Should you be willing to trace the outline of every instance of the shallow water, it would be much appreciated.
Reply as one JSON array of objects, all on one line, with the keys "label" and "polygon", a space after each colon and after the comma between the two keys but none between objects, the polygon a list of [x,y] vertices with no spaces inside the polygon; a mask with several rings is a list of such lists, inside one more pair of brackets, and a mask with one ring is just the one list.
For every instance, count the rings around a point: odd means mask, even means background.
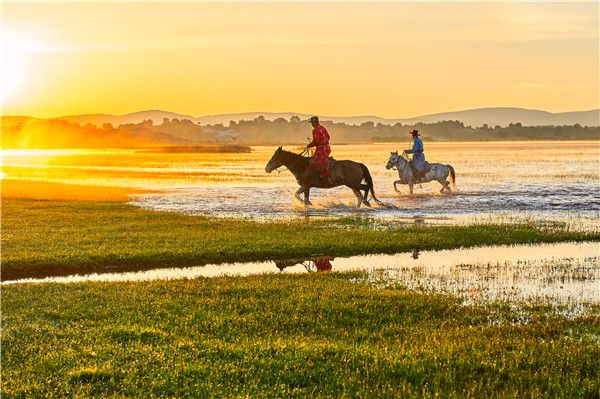
[{"label": "shallow water", "polygon": [[414,196],[408,196],[406,185],[401,196],[394,192],[392,184],[398,173],[384,168],[391,150],[400,150],[409,144],[333,145],[333,155],[338,159],[351,159],[363,162],[370,168],[378,197],[387,205],[356,209],[356,198],[349,189],[312,190],[311,198],[315,206],[307,209],[292,198],[297,186],[295,180],[287,170],[266,174],[264,168],[276,147],[253,147],[251,153],[228,154],[153,153],[130,150],[2,151],[2,174],[4,178],[48,181],[65,183],[139,188],[161,191],[131,197],[131,203],[149,209],[222,217],[242,217],[263,220],[311,216],[346,216],[355,215],[398,220],[414,218],[445,223],[462,223],[483,220],[548,220],[573,222],[583,228],[600,229],[600,141],[583,142],[528,142],[426,143],[426,156],[429,161],[451,164],[456,169],[458,192],[451,195],[439,195],[440,185],[436,182],[416,186]]},{"label": "shallow water", "polygon": [[600,303],[600,244],[596,242],[583,243],[569,243],[488,247],[435,251],[416,251],[391,255],[366,255],[341,258],[318,256],[300,261],[255,262],[209,265],[195,267],[159,269],[136,272],[94,274],[6,281],[1,284],[139,281],[185,279],[231,275],[243,276],[268,273],[302,273],[322,271],[341,271],[362,270],[368,272],[366,280],[381,286],[399,285],[407,289],[454,294],[463,298],[466,303],[495,301],[499,300],[517,304],[536,302],[564,306],[571,308]]}]

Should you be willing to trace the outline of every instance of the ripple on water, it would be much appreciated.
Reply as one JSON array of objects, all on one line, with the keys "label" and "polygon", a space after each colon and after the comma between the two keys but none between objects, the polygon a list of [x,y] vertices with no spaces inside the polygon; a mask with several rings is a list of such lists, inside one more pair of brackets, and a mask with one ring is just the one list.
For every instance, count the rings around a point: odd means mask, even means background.
[{"label": "ripple on water", "polygon": [[524,185],[518,188],[508,185],[467,190],[448,195],[418,192],[411,196],[397,194],[388,190],[378,190],[377,195],[386,205],[377,205],[372,201],[373,208],[356,208],[356,200],[351,191],[344,187],[327,190],[312,190],[311,197],[314,206],[306,208],[293,197],[295,186],[204,187],[179,189],[133,196],[130,203],[147,209],[180,212],[188,214],[230,218],[251,218],[262,221],[307,216],[364,216],[383,219],[397,219],[421,217],[446,220],[442,223],[468,223],[486,218],[498,221],[524,219],[572,221],[584,229],[600,228],[600,188],[586,185],[572,186]]}]

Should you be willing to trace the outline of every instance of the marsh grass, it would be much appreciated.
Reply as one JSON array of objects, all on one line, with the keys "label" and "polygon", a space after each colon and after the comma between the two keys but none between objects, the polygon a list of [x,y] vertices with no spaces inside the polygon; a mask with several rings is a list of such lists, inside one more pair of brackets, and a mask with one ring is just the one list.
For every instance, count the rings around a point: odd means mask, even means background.
[{"label": "marsh grass", "polygon": [[8,398],[31,397],[369,397],[597,397],[599,390],[600,318],[582,317],[571,320],[551,315],[545,308],[530,307],[526,324],[519,313],[504,305],[462,307],[458,299],[448,296],[410,292],[402,289],[378,289],[365,282],[355,282],[365,277],[360,273],[313,273],[302,275],[270,275],[137,283],[96,283],[4,286],[2,292],[2,396]]},{"label": "marsh grass", "polygon": [[369,253],[393,253],[418,249],[433,250],[472,246],[591,240],[600,239],[600,232],[582,232],[537,225],[533,223],[517,224],[452,226],[402,225],[363,218],[304,219],[267,223],[236,219],[219,219],[145,210],[131,205],[114,202],[29,200],[25,199],[2,199],[2,280],[10,279],[91,272],[140,270],[158,267],[179,267],[212,263],[300,258],[321,254],[333,256],[348,256]]}]

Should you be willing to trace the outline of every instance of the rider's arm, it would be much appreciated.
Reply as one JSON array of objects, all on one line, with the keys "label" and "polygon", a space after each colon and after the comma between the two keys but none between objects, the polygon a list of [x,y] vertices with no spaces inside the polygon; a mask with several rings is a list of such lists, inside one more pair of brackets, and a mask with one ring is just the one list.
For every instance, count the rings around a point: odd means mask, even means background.
[{"label": "rider's arm", "polygon": [[408,150],[405,150],[405,152],[409,154],[422,153],[423,151],[423,146],[421,141],[415,140],[413,143],[413,148]]}]

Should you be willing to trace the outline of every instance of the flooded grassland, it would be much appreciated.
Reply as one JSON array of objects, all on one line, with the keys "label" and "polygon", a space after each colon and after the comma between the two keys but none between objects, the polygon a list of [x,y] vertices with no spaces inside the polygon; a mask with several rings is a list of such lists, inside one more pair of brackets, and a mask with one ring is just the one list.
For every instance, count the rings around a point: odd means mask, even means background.
[{"label": "flooded grassland", "polygon": [[256,276],[200,278],[167,281],[55,284],[22,284],[2,287],[2,397],[14,397],[331,397],[336,396],[377,397],[595,397],[599,389],[600,323],[597,316],[562,317],[542,306],[530,304],[524,312],[499,303],[469,307],[453,296],[410,291],[399,287],[374,287],[363,272],[346,273],[273,274]]},{"label": "flooded grassland", "polygon": [[458,192],[453,195],[439,195],[440,184],[433,182],[416,186],[414,196],[408,196],[408,189],[405,185],[400,196],[393,189],[392,182],[398,178],[397,172],[385,168],[390,151],[402,150],[403,145],[396,143],[352,145],[333,145],[332,155],[338,159],[351,159],[365,163],[370,169],[377,194],[387,205],[357,211],[353,194],[346,187],[327,190],[312,189],[313,208],[306,209],[291,199],[297,185],[292,175],[282,167],[281,172],[265,173],[264,168],[276,147],[253,147],[250,153],[165,153],[134,150],[54,151],[5,151],[2,164],[3,178],[9,179],[142,189],[159,191],[132,196],[131,202],[140,207],[216,217],[241,217],[265,220],[311,216],[359,216],[403,222],[418,219],[434,223],[479,223],[483,221],[498,222],[531,219],[569,222],[580,228],[599,227],[597,222],[600,212],[600,141],[581,142],[480,142],[426,143],[427,161],[452,165],[456,171]]},{"label": "flooded grassland", "polygon": [[345,396],[418,397],[595,397],[600,391],[600,313],[599,142],[512,143],[426,143],[428,161],[450,163],[457,171],[458,193],[440,196],[436,182],[417,187],[413,196],[395,194],[391,185],[396,176],[384,166],[390,151],[402,148],[391,144],[333,147],[335,157],[364,161],[371,170],[377,193],[386,206],[355,210],[351,193],[343,189],[313,192],[314,207],[306,209],[291,200],[296,183],[288,172],[266,174],[263,169],[274,148],[254,147],[250,153],[164,153],[130,150],[59,151],[4,151],[2,156],[3,197],[2,202],[2,397],[318,397]]},{"label": "flooded grassland", "polygon": [[458,192],[440,196],[437,181],[417,186],[411,197],[405,188],[400,195],[392,189],[398,172],[384,168],[390,151],[403,149],[400,144],[333,145],[333,155],[337,158],[363,161],[371,170],[376,190],[385,205],[356,209],[353,194],[346,188],[313,191],[313,206],[307,208],[291,199],[297,183],[287,170],[266,174],[264,168],[275,147],[253,147],[250,152],[203,153],[182,151],[98,150],[2,151],[3,196],[90,200],[96,195],[103,200],[128,200],[132,208],[123,208],[119,205],[80,206],[75,203],[25,203],[17,199],[4,200],[3,227],[3,279],[65,275],[71,272],[92,272],[123,267],[128,271],[173,265],[190,266],[222,262],[292,258],[323,254],[336,257],[377,252],[392,253],[418,249],[427,250],[479,245],[514,244],[588,239],[600,235],[600,142],[480,142],[426,143],[428,161],[452,164],[457,173]]}]

